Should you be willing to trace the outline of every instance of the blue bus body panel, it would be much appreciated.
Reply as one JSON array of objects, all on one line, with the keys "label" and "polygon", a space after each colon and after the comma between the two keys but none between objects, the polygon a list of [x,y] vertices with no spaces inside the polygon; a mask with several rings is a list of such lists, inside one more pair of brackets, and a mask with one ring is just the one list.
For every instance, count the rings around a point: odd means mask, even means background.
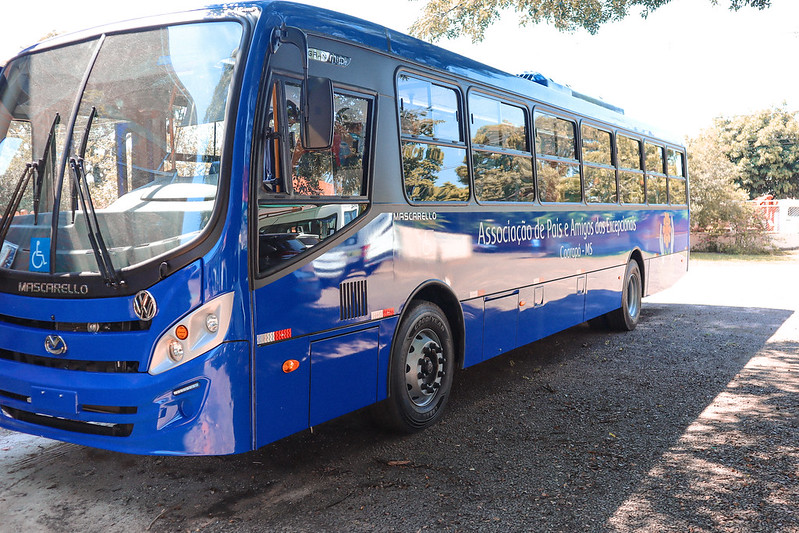
[{"label": "blue bus body panel", "polygon": [[[11,408],[17,416],[0,416],[0,426],[70,442],[141,454],[222,454],[242,452],[252,448],[250,395],[250,342],[229,342],[196,359],[155,377],[146,372],[156,339],[176,321],[203,302],[203,261],[197,261],[148,289],[161,306],[149,328],[141,331],[88,333],[59,331],[68,348],[61,365],[50,359],[49,367],[0,358],[0,405],[7,414]],[[74,300],[46,299],[0,294],[0,305],[14,305],[19,314],[40,323],[52,323],[52,318],[70,323],[139,321],[133,312],[133,297],[96,300]],[[53,358],[45,351],[44,340],[51,330],[4,324],[0,330],[0,348],[6,353],[18,353],[43,358]],[[120,361],[137,364],[138,372],[99,372],[61,369],[68,361],[89,364]],[[113,436],[95,433],[102,424],[122,427],[128,436]],[[233,332],[243,323],[240,312]],[[176,391],[188,386],[192,389],[176,395]]]},{"label": "blue bus body panel", "polygon": [[[155,338],[180,316],[199,306],[202,296],[202,261],[196,261],[173,275],[170,279],[151,287],[150,292],[163,307],[155,317],[147,330],[137,331],[90,333],[82,332],[60,332],[69,348],[63,359],[110,361],[134,361],[139,363],[140,368],[146,368]],[[0,308],[13,309],[15,316],[43,324],[66,323],[93,323],[134,322],[138,321],[133,308],[133,297],[102,299],[48,299],[0,293]],[[0,331],[0,349],[46,357],[50,355],[45,351],[44,340],[50,329],[36,329],[23,325],[4,324]]]},{"label": "blue bus body panel", "polygon": [[517,333],[519,322],[519,290],[510,293],[486,298],[484,302],[484,312],[483,359],[487,359],[509,351],[517,347]]},{"label": "blue bus body panel", "polygon": [[[639,250],[648,265],[661,261],[675,264],[669,284],[685,272],[688,226],[687,213],[681,210],[493,212],[475,214],[443,209],[410,222],[406,211],[376,216],[354,233],[347,233],[335,247],[255,292],[256,336],[283,331],[291,338],[280,341],[267,340],[255,349],[256,447],[387,397],[391,340],[408,298],[423,280],[443,280],[462,304],[464,335],[464,366],[470,366],[620,307],[623,278],[631,250]],[[353,242],[365,247],[378,238],[386,240],[385,231],[374,228],[384,226],[390,215],[390,253],[380,253],[381,259],[368,269],[362,260],[346,261]],[[342,318],[341,288],[361,280],[367,283],[368,305],[356,318]],[[281,364],[290,358],[301,362],[298,370],[286,375]],[[367,326],[386,309],[391,309],[391,319],[378,321],[379,331]]]},{"label": "blue bus body panel", "polygon": [[[224,343],[208,354],[159,376],[145,374],[107,374],[69,372],[0,360],[0,403],[3,407],[37,415],[33,423],[4,416],[0,417],[0,426],[10,429],[79,444],[86,444],[129,453],[165,455],[198,455],[238,453],[251,449],[249,368],[250,346],[247,342]],[[129,436],[100,435],[48,426],[47,418],[59,418],[80,423],[132,426]],[[199,384],[187,392],[176,395],[175,390]]]},{"label": "blue bus body panel", "polygon": [[377,326],[368,329],[321,340],[311,343],[310,426],[317,425],[328,420],[374,403],[377,398],[378,355],[379,337]]}]

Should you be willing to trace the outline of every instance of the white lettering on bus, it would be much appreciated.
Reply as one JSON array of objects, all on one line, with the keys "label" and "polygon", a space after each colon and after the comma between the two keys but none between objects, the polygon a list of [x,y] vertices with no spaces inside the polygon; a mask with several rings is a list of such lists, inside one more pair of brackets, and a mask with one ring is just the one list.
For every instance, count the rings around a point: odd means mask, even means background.
[{"label": "white lettering on bus", "polygon": [[437,216],[436,212],[395,212],[393,218],[394,220],[399,221],[427,221],[436,220]]},{"label": "white lettering on bus", "polygon": [[[621,220],[610,219],[579,221],[570,218],[564,222],[557,218],[549,218],[544,221],[537,219],[534,224],[523,221],[519,224],[514,224],[509,220],[502,226],[481,221],[477,237],[478,245],[489,246],[503,244],[513,244],[520,245],[531,241],[549,239],[558,239],[568,237],[582,237],[586,242],[591,236],[614,234],[618,236],[622,233],[636,231],[636,219],[632,217]],[[573,248],[566,246],[561,248],[561,257],[578,257],[582,255],[591,255],[592,246],[589,242],[585,247]]]},{"label": "white lettering on bus", "polygon": [[18,287],[18,293],[25,293],[53,294],[68,295],[86,295],[90,292],[88,285],[81,285],[69,283],[51,283],[29,282],[19,282]]}]

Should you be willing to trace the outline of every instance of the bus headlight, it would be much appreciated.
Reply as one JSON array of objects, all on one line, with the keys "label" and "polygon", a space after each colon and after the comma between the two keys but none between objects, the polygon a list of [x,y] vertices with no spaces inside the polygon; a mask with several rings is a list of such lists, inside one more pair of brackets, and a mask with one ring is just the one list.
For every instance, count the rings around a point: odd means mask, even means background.
[{"label": "bus headlight", "polygon": [[213,313],[207,315],[205,321],[206,327],[209,332],[214,333],[218,332],[219,324],[219,320],[217,316]]},{"label": "bus headlight", "polygon": [[169,341],[168,348],[169,357],[173,362],[177,363],[181,362],[184,356],[184,350],[182,344],[177,340],[173,339]]},{"label": "bus headlight", "polygon": [[220,345],[226,336],[230,323],[235,294],[231,292],[217,297],[198,308],[170,327],[157,341],[148,371],[152,375],[159,374],[195,358],[207,352]]}]

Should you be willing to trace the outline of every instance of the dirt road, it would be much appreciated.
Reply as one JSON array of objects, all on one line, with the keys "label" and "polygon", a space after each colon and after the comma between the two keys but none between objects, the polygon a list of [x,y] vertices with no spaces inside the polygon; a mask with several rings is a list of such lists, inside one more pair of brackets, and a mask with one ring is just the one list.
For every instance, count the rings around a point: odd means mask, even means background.
[{"label": "dirt road", "polygon": [[692,262],[690,274],[679,285],[645,302],[642,322],[633,333],[599,332],[580,326],[457,374],[449,413],[441,424],[423,433],[402,437],[379,432],[357,413],[250,453],[231,457],[183,458],[137,457],[79,447],[0,430],[0,532],[337,531],[799,531],[799,277],[798,256],[789,262]]}]

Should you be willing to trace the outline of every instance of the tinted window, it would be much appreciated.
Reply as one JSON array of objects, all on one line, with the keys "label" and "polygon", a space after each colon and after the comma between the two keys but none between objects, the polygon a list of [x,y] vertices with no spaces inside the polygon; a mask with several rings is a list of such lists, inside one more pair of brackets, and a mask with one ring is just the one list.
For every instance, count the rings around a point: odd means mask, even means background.
[{"label": "tinted window", "polygon": [[438,85],[428,81],[401,74],[398,81],[398,99],[402,138],[402,151],[404,186],[408,199],[413,202],[468,201],[470,194],[467,152],[460,134],[462,130],[458,103],[459,95],[455,89]]},{"label": "tinted window", "polygon": [[620,168],[642,170],[640,157],[641,153],[640,141],[618,134],[617,139],[618,164]]},{"label": "tinted window", "polygon": [[575,124],[571,121],[544,114],[536,114],[535,123],[535,127],[536,149],[537,155],[546,155],[572,159],[576,159],[575,142]]},{"label": "tinted window", "polygon": [[612,165],[611,148],[611,133],[586,125],[582,125],[582,142],[583,158],[584,162],[596,163],[610,166]]},{"label": "tinted window", "polygon": [[671,204],[684,205],[687,203],[686,180],[679,178],[675,178],[669,177],[669,188],[670,202]]},{"label": "tinted window", "polygon": [[663,160],[664,160],[663,153],[663,147],[661,147],[647,142],[645,143],[646,151],[646,171],[649,172],[664,173]]},{"label": "tinted window", "polygon": [[467,201],[469,197],[469,178],[466,157],[466,149],[426,143],[403,142],[403,171],[407,197],[413,202],[446,201]]},{"label": "tinted window", "polygon": [[617,203],[616,184],[616,174],[615,169],[586,165],[585,170],[585,179],[586,201],[590,203]]},{"label": "tinted window", "polygon": [[564,162],[539,160],[537,165],[539,196],[542,202],[581,202],[581,189],[579,165]]},{"label": "tinted window", "polygon": [[[540,201],[545,202],[581,202],[582,196],[580,173],[580,168],[577,160],[575,138],[576,124],[572,121],[550,115],[537,113],[535,117],[535,129],[537,168],[537,181]],[[562,161],[567,159],[572,161]]]},{"label": "tinted window", "polygon": [[610,133],[583,123],[581,130],[583,160],[584,164],[585,192],[586,201],[590,203],[617,203],[616,180],[616,173],[614,168],[610,168],[612,164],[612,137]]},{"label": "tinted window", "polygon": [[640,204],[645,203],[644,190],[644,176],[641,172],[619,171],[619,184],[620,202],[627,204]]},{"label": "tinted window", "polygon": [[522,108],[480,95],[471,94],[469,98],[469,117],[470,115],[473,149],[472,158],[476,198],[481,201],[511,202],[532,201],[536,198],[533,180],[532,159],[530,155],[519,155],[512,152],[528,151],[525,112]]},{"label": "tinted window", "polygon": [[458,102],[457,93],[453,89],[437,85],[425,80],[417,79],[403,74],[399,76],[398,93],[402,133],[405,135],[435,139],[461,141],[460,128],[458,118]]},{"label": "tinted window", "polygon": [[528,156],[523,156],[475,150],[472,157],[475,180],[475,192],[478,199],[482,201],[533,201],[535,197],[532,169],[532,158]]},{"label": "tinted window", "polygon": [[523,151],[527,151],[525,120],[524,111],[520,108],[489,98],[472,94],[469,99],[469,111],[471,119],[472,143],[477,144]]},{"label": "tinted window", "polygon": [[663,205],[668,203],[667,194],[667,179],[665,176],[657,175],[647,175],[647,184],[646,188],[647,194],[647,203]]},{"label": "tinted window", "polygon": [[667,149],[667,168],[669,176],[685,177],[684,166],[684,161],[682,153],[672,149]]}]

